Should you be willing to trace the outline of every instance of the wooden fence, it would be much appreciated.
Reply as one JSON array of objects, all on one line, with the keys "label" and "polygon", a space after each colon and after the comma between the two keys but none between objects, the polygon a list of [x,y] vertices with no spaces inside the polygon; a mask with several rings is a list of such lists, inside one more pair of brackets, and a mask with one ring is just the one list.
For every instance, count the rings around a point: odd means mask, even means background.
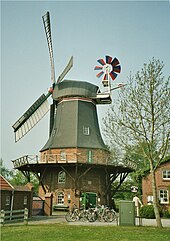
[{"label": "wooden fence", "polygon": [[23,221],[26,226],[28,223],[28,210],[26,207],[25,209],[19,210],[7,211],[1,210],[0,215],[0,224],[4,226],[4,224],[15,222]]}]

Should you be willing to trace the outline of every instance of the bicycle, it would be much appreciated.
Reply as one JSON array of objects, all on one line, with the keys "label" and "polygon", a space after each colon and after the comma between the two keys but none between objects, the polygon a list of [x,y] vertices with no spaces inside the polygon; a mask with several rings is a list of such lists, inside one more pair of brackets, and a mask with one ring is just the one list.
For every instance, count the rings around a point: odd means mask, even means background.
[{"label": "bicycle", "polygon": [[65,218],[67,222],[73,222],[78,220],[79,218],[79,209],[74,205],[73,209],[66,213]]}]

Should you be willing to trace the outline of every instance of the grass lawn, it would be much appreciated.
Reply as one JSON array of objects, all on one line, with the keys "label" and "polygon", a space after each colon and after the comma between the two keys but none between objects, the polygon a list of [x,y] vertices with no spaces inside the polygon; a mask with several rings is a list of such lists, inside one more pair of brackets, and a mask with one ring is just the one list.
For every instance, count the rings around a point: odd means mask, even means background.
[{"label": "grass lawn", "polygon": [[133,227],[99,226],[70,226],[66,224],[50,224],[46,225],[42,225],[14,226],[5,226],[1,228],[1,235],[2,241],[62,241],[170,241],[170,228],[165,228],[161,229],[154,227]]}]

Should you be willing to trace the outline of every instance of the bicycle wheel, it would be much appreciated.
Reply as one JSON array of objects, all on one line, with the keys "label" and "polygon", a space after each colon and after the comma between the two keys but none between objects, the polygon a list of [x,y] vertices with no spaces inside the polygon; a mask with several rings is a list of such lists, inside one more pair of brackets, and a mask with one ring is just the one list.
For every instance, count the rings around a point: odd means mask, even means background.
[{"label": "bicycle wheel", "polygon": [[87,212],[85,211],[81,211],[79,215],[79,220],[81,221],[85,221],[83,222],[87,221]]},{"label": "bicycle wheel", "polygon": [[89,222],[95,222],[97,219],[97,214],[95,212],[91,211],[89,213],[88,211],[87,218]]},{"label": "bicycle wheel", "polygon": [[105,221],[108,222],[112,222],[114,219],[114,213],[110,210],[108,210],[105,215]]},{"label": "bicycle wheel", "polygon": [[98,213],[98,217],[97,218],[99,222],[101,222],[105,221],[105,219],[103,215],[103,213]]},{"label": "bicycle wheel", "polygon": [[69,222],[73,222],[77,220],[77,217],[74,212],[68,212],[65,216],[66,221]]},{"label": "bicycle wheel", "polygon": [[118,217],[117,213],[113,210],[111,210],[113,214],[113,221],[117,221],[118,219]]},{"label": "bicycle wheel", "polygon": [[72,212],[67,212],[65,216],[65,218],[67,222],[71,222],[72,221],[71,216],[72,216]]}]

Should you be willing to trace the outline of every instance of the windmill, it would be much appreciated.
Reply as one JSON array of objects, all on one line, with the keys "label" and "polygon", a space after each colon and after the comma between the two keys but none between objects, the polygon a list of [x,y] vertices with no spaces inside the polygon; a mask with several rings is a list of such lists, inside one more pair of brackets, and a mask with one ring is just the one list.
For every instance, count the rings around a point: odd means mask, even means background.
[{"label": "windmill", "polygon": [[[70,69],[72,68],[73,64],[73,55],[70,59],[68,63],[62,73],[61,73],[56,82],[55,75],[54,61],[53,52],[52,41],[51,32],[50,19],[50,15],[48,11],[43,17],[42,16],[46,36],[49,52],[51,68],[51,79],[52,85],[49,89],[47,94],[42,94],[31,106],[15,123],[12,127],[13,127],[15,135],[15,142],[19,141],[19,140],[29,132],[43,117],[49,110],[49,105],[47,100],[51,95],[56,85],[61,82]],[[53,123],[55,106],[54,100],[51,106],[51,114],[50,112],[51,119],[51,123]],[[49,128],[52,129],[52,126]]]},{"label": "windmill", "polygon": [[46,193],[53,193],[53,198],[54,204],[72,207],[74,203],[79,207],[82,203],[86,205],[87,196],[94,206],[99,202],[102,204],[109,204],[111,197],[111,184],[120,176],[120,185],[127,176],[134,168],[120,165],[115,165],[111,157],[110,153],[101,136],[98,120],[96,104],[111,104],[111,87],[110,78],[114,80],[120,71],[119,61],[115,58],[113,60],[110,56],[106,56],[106,63],[103,59],[97,60],[101,65],[94,68],[101,71],[96,77],[104,75],[102,80],[104,87],[108,88],[106,92],[101,92],[98,86],[88,82],[79,80],[68,80],[64,78],[73,65],[73,56],[69,61],[66,67],[56,81],[55,77],[53,53],[49,11],[43,17],[43,21],[48,45],[51,67],[51,77],[52,85],[47,94],[43,94],[35,102],[16,122],[13,126],[15,134],[15,141],[19,140],[31,130],[49,110],[47,99],[52,95],[53,103],[50,109],[50,130],[49,137],[46,143],[40,151],[40,156],[33,157],[28,155],[17,159],[13,161],[14,167],[22,172],[30,182],[30,173],[33,172],[39,180],[40,185],[39,190],[39,195],[44,197]]}]

